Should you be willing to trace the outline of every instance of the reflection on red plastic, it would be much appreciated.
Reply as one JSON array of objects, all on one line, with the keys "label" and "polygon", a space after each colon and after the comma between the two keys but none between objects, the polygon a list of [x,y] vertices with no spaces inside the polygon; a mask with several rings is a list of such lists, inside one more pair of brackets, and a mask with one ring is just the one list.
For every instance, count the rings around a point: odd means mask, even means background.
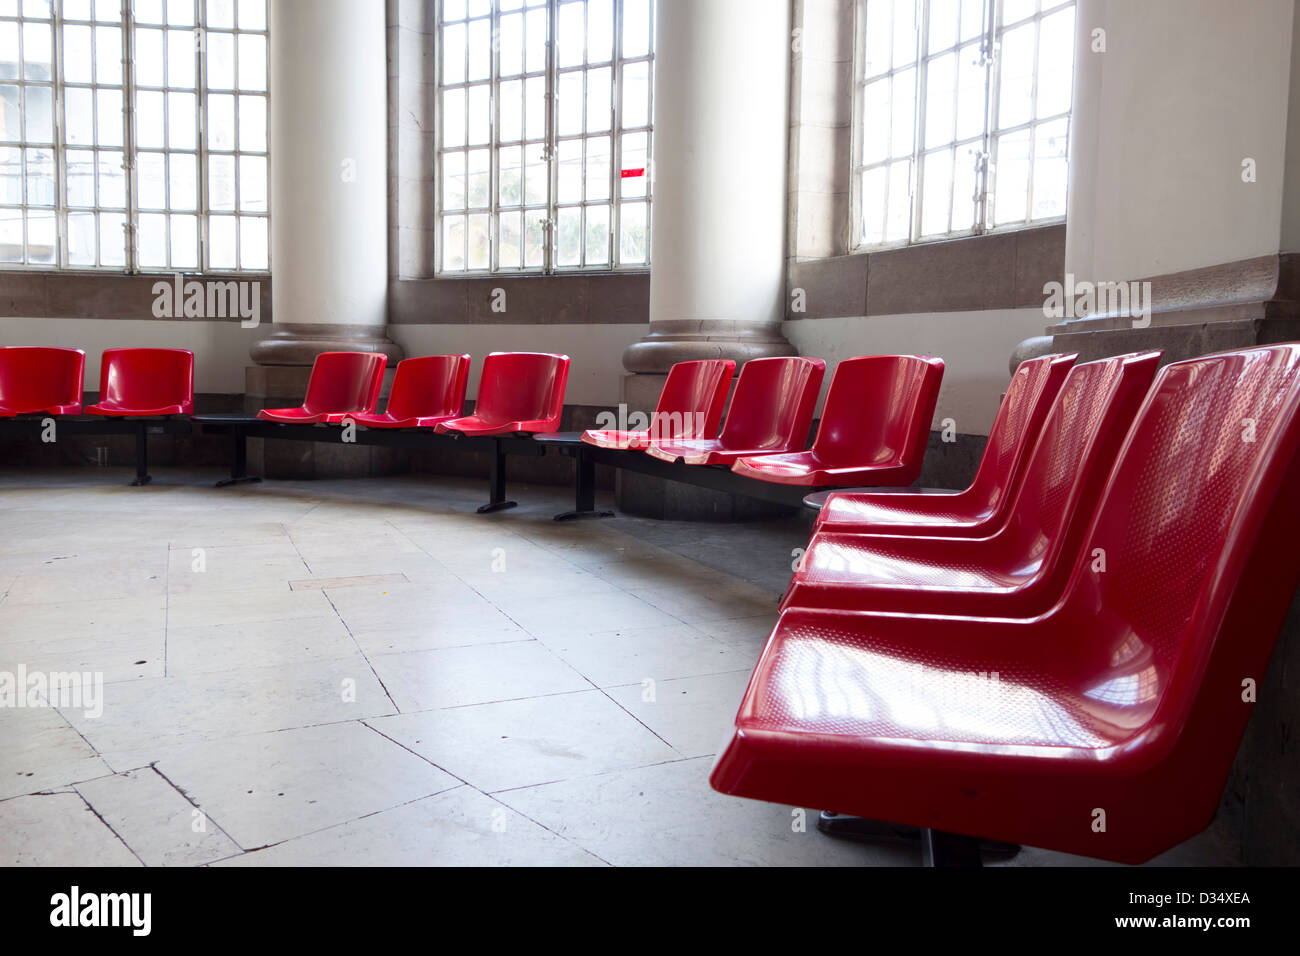
[{"label": "reflection on red plastic", "polygon": [[621,178],[632,178],[644,176],[645,172],[645,167],[639,168],[621,169]]}]

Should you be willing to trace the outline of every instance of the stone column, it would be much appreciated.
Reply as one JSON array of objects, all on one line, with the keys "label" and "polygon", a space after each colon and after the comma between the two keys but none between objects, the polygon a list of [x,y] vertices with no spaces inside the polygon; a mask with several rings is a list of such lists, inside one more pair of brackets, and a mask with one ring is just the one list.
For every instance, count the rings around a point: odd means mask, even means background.
[{"label": "stone column", "polygon": [[[385,3],[381,0],[270,0],[271,149],[271,240],[273,332],[253,346],[250,355],[261,367],[309,366],[319,352],[330,350],[384,351],[395,363],[402,350],[385,336],[387,300],[387,85]],[[289,381],[304,375],[270,369],[249,369],[249,393],[282,394]]]},{"label": "stone column", "polygon": [[[627,349],[622,360],[627,371],[654,377],[649,390],[656,394],[661,377],[676,361],[704,358],[732,358],[740,362],[756,357],[796,354],[779,329],[783,313],[788,86],[791,42],[789,0],[663,0],[658,4],[654,88],[654,198],[649,335]],[[628,397],[642,389],[628,383]]]}]

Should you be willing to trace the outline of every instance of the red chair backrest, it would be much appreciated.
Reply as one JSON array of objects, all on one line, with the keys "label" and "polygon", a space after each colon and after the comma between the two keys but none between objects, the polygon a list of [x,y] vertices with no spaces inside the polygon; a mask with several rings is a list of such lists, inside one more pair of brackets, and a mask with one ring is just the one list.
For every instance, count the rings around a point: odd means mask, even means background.
[{"label": "red chair backrest", "polygon": [[1073,353],[1066,355],[1050,354],[1021,362],[1010,382],[990,432],[983,456],[969,491],[975,501],[983,508],[994,509],[1018,488],[1038,434],[1077,356]]},{"label": "red chair backrest", "polygon": [[[1178,362],[1163,368],[1131,429],[1109,480],[1072,581],[1067,608],[1096,622],[1091,638],[1056,653],[1070,655],[1077,676],[1110,715],[1150,737],[1146,743],[1182,747],[1188,778],[1214,786],[1211,796],[1217,801],[1251,708],[1243,704],[1243,679],[1261,682],[1300,575],[1300,554],[1294,545],[1300,526],[1300,343],[1246,349]],[[1105,572],[1097,573],[1091,565],[1094,548],[1105,552]]]},{"label": "red chair backrest", "polygon": [[427,417],[452,417],[461,415],[465,396],[470,360],[468,353],[416,357],[403,360],[397,364],[386,411],[396,418]]},{"label": "red chair backrest", "polygon": [[78,349],[46,347],[10,346],[0,348],[0,406],[16,409],[38,410],[63,405],[79,405],[82,401],[84,370],[84,352]]},{"label": "red chair backrest", "polygon": [[670,369],[651,421],[651,432],[653,438],[713,438],[717,435],[730,384],[734,374],[735,362],[731,360],[699,360],[675,363]]},{"label": "red chair backrest", "polygon": [[1150,387],[1161,353],[1155,351],[1114,357],[1077,365],[1070,371],[1040,433],[1006,526],[1013,551],[1028,558],[1039,558],[1053,573],[1065,574],[1067,568],[1056,561],[1063,554],[1073,555],[1092,516],[1110,469],[1139,408]]},{"label": "red chair backrest", "polygon": [[477,417],[488,423],[503,423],[521,421],[554,420],[557,424],[562,411],[570,357],[560,354],[525,352],[494,352],[485,357],[474,412]]},{"label": "red chair backrest", "polygon": [[303,404],[304,408],[315,414],[359,411],[372,412],[377,403],[387,359],[386,354],[373,352],[331,351],[319,353],[314,361]]},{"label": "red chair backrest", "polygon": [[904,355],[859,356],[839,362],[833,375],[812,449],[820,461],[830,466],[885,465],[897,462],[919,462],[923,457],[945,364],[939,358]]},{"label": "red chair backrest", "polygon": [[806,442],[825,370],[825,362],[821,359],[801,357],[775,357],[749,360],[742,367],[719,440],[723,449],[760,449],[773,452],[802,450]]},{"label": "red chair backrest", "polygon": [[192,411],[193,401],[194,355],[190,350],[162,348],[110,348],[103,351],[101,366],[100,401],[128,408],[149,409],[179,404]]}]

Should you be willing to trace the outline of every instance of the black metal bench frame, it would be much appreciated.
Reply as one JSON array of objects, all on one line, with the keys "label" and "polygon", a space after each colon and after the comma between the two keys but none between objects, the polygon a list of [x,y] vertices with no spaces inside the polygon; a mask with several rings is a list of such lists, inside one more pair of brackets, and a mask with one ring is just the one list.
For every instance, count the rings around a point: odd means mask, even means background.
[{"label": "black metal bench frame", "polygon": [[0,438],[41,438],[48,420],[55,423],[56,442],[59,435],[85,436],[90,435],[133,435],[135,439],[136,477],[129,483],[134,486],[146,485],[153,479],[148,472],[148,434],[188,435],[192,433],[191,419],[187,416],[163,417],[117,417],[45,415],[45,414],[0,419]]},{"label": "black metal bench frame", "polygon": [[[442,446],[450,450],[490,453],[489,501],[477,509],[480,514],[516,507],[517,502],[506,499],[506,456],[511,454],[537,457],[545,454],[546,448],[529,437],[517,435],[489,436],[465,436],[451,433],[440,434],[429,428],[392,429],[372,429],[356,426],[347,444],[429,450]],[[229,434],[231,439],[231,473],[229,478],[216,482],[217,487],[262,480],[247,474],[247,438],[343,443],[343,426],[335,424],[287,424],[268,421],[251,416],[227,415],[194,415],[192,421],[204,434]]]}]

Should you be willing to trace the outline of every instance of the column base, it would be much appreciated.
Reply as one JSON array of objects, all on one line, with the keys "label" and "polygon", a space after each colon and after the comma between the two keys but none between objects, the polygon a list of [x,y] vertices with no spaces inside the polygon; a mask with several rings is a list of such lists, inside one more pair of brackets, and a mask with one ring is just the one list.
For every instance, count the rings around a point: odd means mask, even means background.
[{"label": "column base", "polygon": [[348,351],[381,352],[388,356],[390,368],[405,356],[402,347],[387,337],[384,326],[318,323],[275,323],[271,334],[255,343],[250,349],[250,356],[257,364],[265,366],[310,366],[318,354],[328,351]]},{"label": "column base", "polygon": [[623,356],[623,365],[630,373],[666,373],[676,362],[707,359],[731,359],[740,364],[755,358],[798,355],[797,350],[782,335],[778,324],[719,319],[715,320],[657,320],[651,323],[651,330],[644,338],[628,347]]}]

